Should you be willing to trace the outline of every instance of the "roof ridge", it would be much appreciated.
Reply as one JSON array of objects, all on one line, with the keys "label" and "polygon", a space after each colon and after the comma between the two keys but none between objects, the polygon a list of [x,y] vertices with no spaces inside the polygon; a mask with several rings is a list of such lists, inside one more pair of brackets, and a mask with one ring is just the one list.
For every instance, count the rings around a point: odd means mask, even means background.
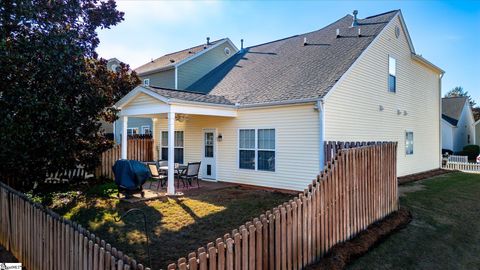
[{"label": "roof ridge", "polygon": [[378,14],[369,16],[362,19],[369,19],[384,15],[395,12],[398,12],[402,10],[400,9],[394,9],[396,10],[392,10]]},{"label": "roof ridge", "polygon": [[[184,49],[169,53],[163,55],[157,58],[157,59],[163,57],[174,54],[185,51],[193,49],[197,47],[199,47],[203,45],[207,45],[203,43],[204,44],[201,44]],[[210,42],[210,45],[215,45],[213,44],[223,40],[225,40],[228,38],[223,38],[213,41]]]},{"label": "roof ridge", "polygon": [[254,48],[259,46],[266,45],[272,43],[286,40],[292,38],[298,37],[304,35],[310,34],[324,29],[332,25],[333,25],[341,20],[345,19],[347,17],[353,17],[352,15],[348,14],[323,27],[316,30],[311,31],[303,33],[290,36],[267,42],[258,44],[248,47],[244,48],[247,49]]},{"label": "roof ridge", "polygon": [[445,97],[442,97],[442,99],[455,98],[461,98],[468,99],[468,97],[464,96],[449,96]]}]

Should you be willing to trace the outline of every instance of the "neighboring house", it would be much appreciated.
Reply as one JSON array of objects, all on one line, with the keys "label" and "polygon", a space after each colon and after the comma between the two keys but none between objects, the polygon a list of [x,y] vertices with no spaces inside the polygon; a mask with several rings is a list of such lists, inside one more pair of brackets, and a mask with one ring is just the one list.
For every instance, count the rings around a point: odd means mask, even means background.
[{"label": "neighboring house", "polygon": [[[206,43],[162,56],[135,69],[136,73],[140,78],[144,85],[173,89],[185,89],[238,52],[236,46],[227,38],[222,39],[210,42],[208,37]],[[147,132],[151,132],[152,122],[151,118],[135,118],[129,120],[128,127],[128,134],[147,134]],[[121,138],[121,132],[123,125],[121,119],[115,122],[115,138],[118,144]]]},{"label": "neighboring house", "polygon": [[477,120],[474,124],[475,141],[475,144],[480,146],[480,120]]},{"label": "neighboring house", "polygon": [[[149,117],[153,119],[153,131],[158,159],[168,159],[169,154],[175,154],[174,161],[181,163],[202,161],[201,178],[288,190],[303,190],[325,166],[324,143],[329,140],[350,141],[398,141],[398,176],[440,168],[440,88],[443,71],[415,52],[401,12],[396,10],[361,19],[348,15],[319,30],[243,49],[183,91],[151,86],[138,86],[116,104],[121,109],[120,117],[126,121],[133,117]],[[122,150],[125,159],[127,149]]]},{"label": "neighboring house", "polygon": [[442,99],[442,149],[457,152],[461,151],[465,145],[475,144],[475,123],[472,110],[467,97],[447,97]]}]

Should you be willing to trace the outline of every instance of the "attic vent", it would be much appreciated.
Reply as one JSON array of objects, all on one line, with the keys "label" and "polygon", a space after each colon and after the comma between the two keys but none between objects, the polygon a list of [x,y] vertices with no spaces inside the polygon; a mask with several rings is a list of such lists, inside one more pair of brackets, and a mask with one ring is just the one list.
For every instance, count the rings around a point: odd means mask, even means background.
[{"label": "attic vent", "polygon": [[189,50],[188,53],[191,54],[192,54],[192,51]]},{"label": "attic vent", "polygon": [[170,62],[173,63],[176,61],[174,59],[170,59]]}]

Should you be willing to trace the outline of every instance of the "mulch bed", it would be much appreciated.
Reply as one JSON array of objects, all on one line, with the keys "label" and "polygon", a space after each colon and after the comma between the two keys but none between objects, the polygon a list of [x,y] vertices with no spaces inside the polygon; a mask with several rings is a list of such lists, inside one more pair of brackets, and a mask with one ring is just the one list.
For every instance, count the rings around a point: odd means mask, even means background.
[{"label": "mulch bed", "polygon": [[411,221],[412,217],[411,213],[403,207],[399,210],[391,214],[382,220],[371,225],[364,231],[358,234],[356,237],[349,241],[335,245],[332,249],[319,263],[310,266],[305,269],[309,270],[322,270],[327,269],[332,270],[343,269],[355,259],[361,256],[380,243],[390,235],[406,226]]},{"label": "mulch bed", "polygon": [[1,245],[0,246],[0,263],[17,263],[18,261],[14,256]]},{"label": "mulch bed", "polygon": [[416,181],[425,179],[444,174],[450,173],[453,171],[449,170],[439,169],[436,169],[432,170],[415,174],[413,174],[401,177],[398,177],[398,182],[399,184],[403,184]]}]

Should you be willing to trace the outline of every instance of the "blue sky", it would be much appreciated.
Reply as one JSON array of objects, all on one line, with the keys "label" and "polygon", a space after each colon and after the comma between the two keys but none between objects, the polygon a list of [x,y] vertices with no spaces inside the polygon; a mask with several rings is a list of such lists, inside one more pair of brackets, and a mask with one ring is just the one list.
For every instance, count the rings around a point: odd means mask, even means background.
[{"label": "blue sky", "polygon": [[117,1],[119,10],[125,11],[125,20],[115,27],[99,31],[100,45],[97,50],[100,56],[106,58],[116,57],[135,68],[164,54],[204,43],[207,36],[213,40],[228,37],[240,48],[240,39],[245,39],[245,46],[250,46],[318,29],[357,9],[361,18],[395,9],[401,9],[417,53],[423,56],[446,71],[443,81],[443,93],[458,85],[463,86],[480,105],[480,1],[207,1]]}]

